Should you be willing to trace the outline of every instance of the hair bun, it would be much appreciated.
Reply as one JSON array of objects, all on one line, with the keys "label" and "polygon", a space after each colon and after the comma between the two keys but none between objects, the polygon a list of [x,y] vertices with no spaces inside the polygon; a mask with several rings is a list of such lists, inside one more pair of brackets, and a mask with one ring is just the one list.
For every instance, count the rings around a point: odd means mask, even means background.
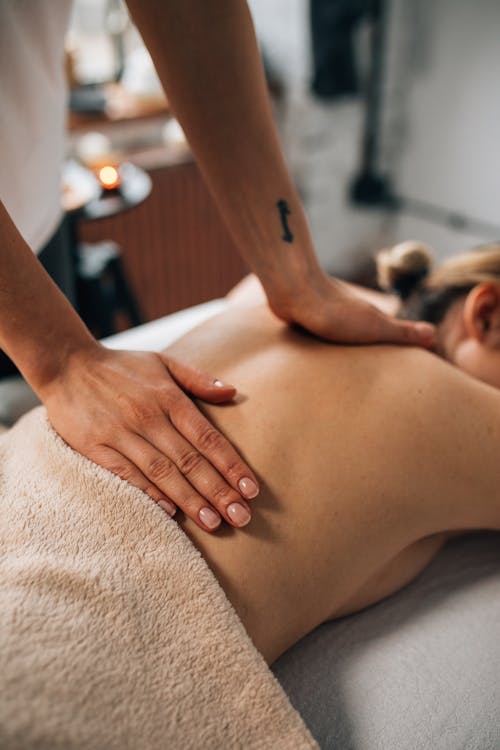
[{"label": "hair bun", "polygon": [[429,247],[419,241],[406,241],[378,253],[376,258],[377,276],[380,287],[386,291],[391,291],[396,293],[405,300],[429,273],[432,265],[432,252]]}]

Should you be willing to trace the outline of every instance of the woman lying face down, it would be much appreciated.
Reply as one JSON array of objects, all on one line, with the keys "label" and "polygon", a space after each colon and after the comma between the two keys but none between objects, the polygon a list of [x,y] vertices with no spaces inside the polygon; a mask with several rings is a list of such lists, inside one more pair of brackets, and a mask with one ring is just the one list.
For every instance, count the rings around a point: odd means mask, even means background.
[{"label": "woman lying face down", "polygon": [[490,385],[500,386],[498,286],[491,259],[500,255],[500,248],[487,248],[464,260],[458,258],[430,275],[428,258],[422,247],[405,246],[382,256],[379,264],[385,271],[385,281],[404,296],[402,314],[429,319],[438,325],[438,351],[458,368],[427,351],[386,346],[346,347],[328,345],[288,328],[262,307],[236,307],[211,320],[169,348],[169,354],[185,358],[237,385],[242,396],[236,405],[202,407],[236,445],[260,478],[262,490],[253,507],[253,520],[241,531],[225,525],[214,535],[206,535],[187,518],[179,521],[212,569],[257,646],[269,663],[321,622],[353,613],[386,597],[412,580],[432,559],[450,535],[480,529],[500,529],[500,503],[497,466],[500,447],[500,393]]},{"label": "woman lying face down", "polygon": [[424,245],[414,242],[405,242],[388,251],[382,251],[377,258],[379,282],[383,289],[397,293],[401,300],[400,317],[422,320],[434,323],[437,327],[437,341],[436,350],[438,354],[467,373],[500,389],[500,243],[485,245],[452,258],[432,272],[432,259],[429,251]]}]

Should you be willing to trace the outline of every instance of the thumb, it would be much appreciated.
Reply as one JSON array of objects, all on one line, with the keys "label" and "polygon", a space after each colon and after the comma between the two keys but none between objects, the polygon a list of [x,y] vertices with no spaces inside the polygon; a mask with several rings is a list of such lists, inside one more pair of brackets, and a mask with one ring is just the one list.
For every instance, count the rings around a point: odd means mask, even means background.
[{"label": "thumb", "polygon": [[229,384],[223,383],[218,379],[198,369],[184,363],[182,363],[160,352],[159,356],[173,378],[183,390],[193,395],[211,403],[223,403],[232,400],[236,394],[236,388]]},{"label": "thumb", "polygon": [[389,343],[423,347],[431,349],[435,346],[436,332],[435,326],[426,322],[415,322],[398,320],[382,314],[381,318],[379,322],[380,327],[379,340]]}]

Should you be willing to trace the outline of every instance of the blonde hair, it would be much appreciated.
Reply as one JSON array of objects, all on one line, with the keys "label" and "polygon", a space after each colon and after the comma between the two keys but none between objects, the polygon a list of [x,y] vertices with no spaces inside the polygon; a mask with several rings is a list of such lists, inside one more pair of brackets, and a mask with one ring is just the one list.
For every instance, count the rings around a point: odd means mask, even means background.
[{"label": "blonde hair", "polygon": [[403,302],[400,317],[427,320],[434,323],[439,323],[454,300],[468,293],[476,284],[487,282],[500,283],[500,243],[485,244],[454,256],[434,268],[433,253],[429,247],[419,241],[408,241],[378,252],[376,259],[378,281],[381,288],[399,295]]}]

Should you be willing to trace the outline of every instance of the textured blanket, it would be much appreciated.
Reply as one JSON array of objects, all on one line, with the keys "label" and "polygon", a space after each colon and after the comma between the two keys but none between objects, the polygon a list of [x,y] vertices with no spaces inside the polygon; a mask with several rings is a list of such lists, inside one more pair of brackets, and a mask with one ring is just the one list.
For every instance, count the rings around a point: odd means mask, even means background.
[{"label": "textured blanket", "polygon": [[29,414],[0,438],[0,743],[2,750],[114,749],[269,748],[313,748],[317,746],[249,638],[209,567],[179,527],[139,491],[72,451],[51,429],[41,408]]}]

